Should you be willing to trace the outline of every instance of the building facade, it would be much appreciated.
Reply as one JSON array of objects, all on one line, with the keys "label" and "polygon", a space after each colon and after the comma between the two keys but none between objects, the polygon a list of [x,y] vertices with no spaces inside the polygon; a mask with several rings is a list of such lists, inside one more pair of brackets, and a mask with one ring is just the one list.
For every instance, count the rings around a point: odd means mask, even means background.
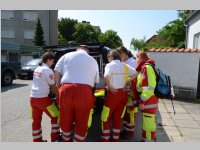
[{"label": "building facade", "polygon": [[29,56],[31,52],[33,54],[37,51],[38,47],[35,47],[33,41],[37,22],[37,18],[39,18],[43,29],[44,35],[44,40],[46,45],[56,45],[58,42],[58,20],[57,22],[58,15],[58,11],[56,10],[2,10],[1,13],[1,42],[2,60],[9,61],[20,61],[21,53],[30,53],[28,54]]},{"label": "building facade", "polygon": [[200,49],[200,10],[196,10],[194,11],[187,17],[185,22],[186,28],[186,46],[187,48]]}]

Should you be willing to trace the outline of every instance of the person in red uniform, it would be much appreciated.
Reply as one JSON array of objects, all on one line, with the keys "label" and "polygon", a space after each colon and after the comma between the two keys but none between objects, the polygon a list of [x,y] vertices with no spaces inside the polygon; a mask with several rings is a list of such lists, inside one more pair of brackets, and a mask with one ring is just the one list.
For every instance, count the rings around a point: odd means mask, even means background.
[{"label": "person in red uniform", "polygon": [[137,67],[136,69],[139,73],[137,78],[137,82],[136,87],[138,93],[140,93],[139,96],[140,96],[139,107],[142,113],[142,137],[141,141],[155,141],[156,139],[156,115],[158,107],[158,97],[155,96],[154,92],[156,85],[156,80],[157,76],[152,66],[155,66],[155,61],[149,58],[148,57],[147,53],[142,51],[139,51],[136,55],[136,63]]},{"label": "person in red uniform", "polygon": [[[128,93],[128,101],[126,107],[126,111],[124,115],[123,122],[123,131],[122,131],[120,136],[122,139],[126,139],[130,138],[134,136],[135,127],[136,117],[138,110],[138,103],[139,99],[138,98],[138,94],[131,89],[136,87],[136,79],[134,79],[127,87],[126,89]],[[135,69],[136,63],[134,58],[133,60],[133,56],[130,51],[125,48],[125,47],[122,46],[118,48],[118,50],[120,53],[121,61],[124,62],[131,67]]]},{"label": "person in red uniform", "polygon": [[93,108],[95,103],[95,98],[93,94],[93,87],[96,85],[94,84],[99,82],[99,70],[98,65],[96,61],[93,57],[89,55],[89,50],[86,46],[82,45],[75,52],[71,52],[64,55],[59,59],[55,67],[55,73],[56,81],[59,88],[60,85],[59,92],[59,100],[58,104],[60,109],[60,124],[62,132],[62,142],[68,142],[72,140],[75,142],[83,142],[87,135],[88,129],[91,125],[92,121]]},{"label": "person in red uniform", "polygon": [[137,73],[135,70],[126,64],[120,61],[120,55],[118,51],[116,50],[111,50],[109,54],[108,55],[109,63],[106,65],[105,70],[104,76],[107,87],[107,93],[102,112],[101,116],[102,126],[102,132],[101,141],[106,142],[107,142],[111,140],[111,136],[110,125],[111,118],[113,119],[112,122],[113,123],[112,130],[112,141],[118,142],[119,140],[121,125],[123,116],[126,109],[127,99],[128,97],[127,93],[124,89],[125,86],[129,79],[130,80],[131,80],[136,77]]},{"label": "person in red uniform", "polygon": [[32,119],[33,120],[32,125],[32,131],[33,141],[36,142],[42,142],[46,141],[42,139],[42,129],[41,127],[42,115],[44,111],[51,119],[51,141],[55,141],[60,137],[59,116],[59,112],[56,106],[53,102],[48,96],[50,92],[50,88],[54,94],[57,95],[58,91],[58,90],[55,85],[54,74],[52,70],[50,68],[54,62],[54,54],[50,52],[47,52],[43,55],[42,60],[42,64],[34,70],[33,77],[33,81],[30,98],[31,109]]}]

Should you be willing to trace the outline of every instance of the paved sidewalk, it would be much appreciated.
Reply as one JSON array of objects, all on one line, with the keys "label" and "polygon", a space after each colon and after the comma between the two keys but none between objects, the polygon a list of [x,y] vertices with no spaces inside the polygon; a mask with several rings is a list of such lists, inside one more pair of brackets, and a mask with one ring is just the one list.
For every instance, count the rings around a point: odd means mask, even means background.
[{"label": "paved sidewalk", "polygon": [[168,141],[175,142],[200,142],[200,104],[183,101],[173,100],[176,112],[176,115],[174,115],[173,110],[173,108],[170,100],[161,99],[159,102],[159,111],[157,116],[158,122],[158,126],[157,141],[162,142]]}]

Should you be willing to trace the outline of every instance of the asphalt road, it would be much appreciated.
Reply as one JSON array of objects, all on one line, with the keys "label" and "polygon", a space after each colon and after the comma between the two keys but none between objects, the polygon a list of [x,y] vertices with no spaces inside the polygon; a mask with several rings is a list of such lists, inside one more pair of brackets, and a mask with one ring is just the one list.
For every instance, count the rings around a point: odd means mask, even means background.
[{"label": "asphalt road", "polygon": [[[31,124],[32,122],[31,118],[29,116],[29,112],[30,108],[29,99],[30,92],[32,81],[30,80],[14,80],[14,84],[10,86],[1,88],[1,141],[4,142],[31,142],[32,140]],[[86,141],[96,141],[96,142],[100,141],[101,129],[100,115],[97,113],[93,115],[93,121],[92,126],[89,130],[88,135]],[[50,141],[49,137],[50,129],[50,119],[45,115],[43,115],[42,125],[43,133],[43,137],[49,141]],[[128,141],[139,141],[140,130],[138,129],[137,129],[135,137],[134,137]],[[139,116],[137,121],[139,121]]]}]

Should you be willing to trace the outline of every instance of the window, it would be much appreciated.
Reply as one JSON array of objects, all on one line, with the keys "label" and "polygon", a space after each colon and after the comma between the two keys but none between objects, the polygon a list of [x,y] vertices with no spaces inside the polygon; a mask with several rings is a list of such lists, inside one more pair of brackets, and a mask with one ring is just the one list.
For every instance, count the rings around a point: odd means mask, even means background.
[{"label": "window", "polygon": [[1,36],[4,38],[15,38],[15,31],[11,29],[6,29],[1,31]]},{"label": "window", "polygon": [[3,10],[2,13],[1,18],[2,16],[2,20],[3,19],[13,20],[14,18],[14,11]]},{"label": "window", "polygon": [[34,37],[34,30],[25,30],[24,33],[24,39],[33,39]]},{"label": "window", "polygon": [[23,20],[26,21],[37,21],[38,16],[38,12],[34,12],[24,11],[23,14]]},{"label": "window", "polygon": [[196,49],[200,49],[200,32],[194,35],[194,46],[192,46]]}]

